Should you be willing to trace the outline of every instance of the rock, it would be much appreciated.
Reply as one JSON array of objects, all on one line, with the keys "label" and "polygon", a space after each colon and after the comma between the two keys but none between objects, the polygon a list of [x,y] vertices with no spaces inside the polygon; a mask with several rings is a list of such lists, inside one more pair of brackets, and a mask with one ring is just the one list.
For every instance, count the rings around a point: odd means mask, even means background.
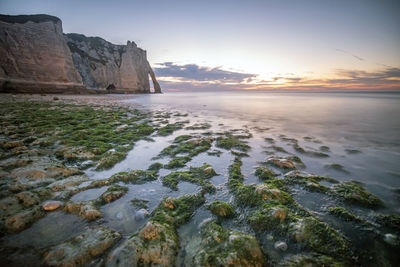
[{"label": "rock", "polygon": [[114,184],[108,188],[106,192],[103,193],[100,197],[100,198],[103,202],[108,203],[112,202],[118,199],[124,195],[125,195],[128,190],[128,188],[123,186],[116,185]]},{"label": "rock", "polygon": [[46,170],[49,177],[68,177],[73,175],[82,174],[83,172],[77,169],[72,168],[56,167],[50,167],[46,169]]},{"label": "rock", "polygon": [[144,228],[140,231],[139,235],[135,235],[128,239],[110,253],[105,264],[107,266],[141,266],[139,265],[148,266],[175,266],[176,256],[179,248],[178,239],[175,231],[165,225],[154,222],[148,222]]},{"label": "rock", "polygon": [[290,197],[288,194],[281,190],[277,188],[275,188],[267,184],[259,184],[261,185],[257,185],[255,189],[255,193],[261,196],[263,200],[277,200],[281,202],[285,202],[289,201]]},{"label": "rock", "polygon": [[208,167],[203,170],[206,174],[210,175],[214,175],[212,176],[216,175],[216,172],[215,171],[212,167]]},{"label": "rock", "polygon": [[170,197],[169,197],[165,199],[163,203],[163,206],[170,209],[174,209],[174,199]]},{"label": "rock", "polygon": [[255,237],[244,233],[222,228],[222,227],[214,222],[208,222],[201,230],[201,242],[192,253],[192,266],[263,266],[264,262],[264,256],[257,240]]},{"label": "rock", "polygon": [[47,202],[43,203],[42,208],[43,210],[48,211],[52,211],[58,209],[63,203],[59,201],[45,201]]},{"label": "rock", "polygon": [[386,235],[385,233],[383,240],[387,243],[393,246],[398,246],[400,244],[399,240],[400,241],[398,237],[397,236],[393,234],[387,233]]},{"label": "rock", "polygon": [[40,201],[39,197],[35,194],[29,191],[23,191],[25,192],[21,192],[17,194],[16,195],[16,196],[22,204],[26,207],[29,207],[38,204]]},{"label": "rock", "polygon": [[27,228],[34,222],[39,219],[44,215],[42,211],[40,211],[39,207],[34,207],[33,209],[27,210],[22,211],[10,217],[5,221],[5,225],[9,232],[19,232]]},{"label": "rock", "polygon": [[300,242],[320,253],[338,257],[345,259],[345,258],[350,259],[351,255],[350,245],[348,241],[344,236],[334,229],[325,223],[314,217],[306,217],[303,219],[297,219],[297,221],[290,224],[289,229],[289,235],[298,242]]},{"label": "rock", "polygon": [[150,220],[139,232],[134,234],[109,254],[105,263],[105,266],[176,266],[176,258],[178,254],[179,246],[179,239],[177,233],[177,227],[186,222],[197,208],[204,203],[205,199],[199,194],[194,196],[185,196],[178,199],[167,198],[163,200],[152,214],[153,216]]},{"label": "rock", "polygon": [[[9,141],[11,142],[7,142],[1,145],[4,147],[2,148],[9,149],[18,147],[23,146],[23,143],[19,141]],[[0,24],[1,26],[1,22],[0,20]]]},{"label": "rock", "polygon": [[267,162],[276,166],[280,168],[287,169],[296,169],[296,166],[293,161],[290,160],[285,158],[280,158],[272,157],[267,159]]},{"label": "rock", "polygon": [[383,202],[377,197],[366,190],[360,185],[357,182],[351,181],[347,182],[344,182],[334,186],[333,189],[333,193],[341,197],[346,201],[353,203],[362,205],[368,207],[375,208],[383,205]]},{"label": "rock", "polygon": [[43,179],[48,177],[47,173],[43,171],[39,170],[26,170],[24,171],[13,171],[11,174],[12,177],[17,178],[26,178],[30,179],[37,180]]},{"label": "rock", "polygon": [[164,228],[158,224],[154,222],[148,222],[139,233],[139,236],[144,239],[147,240],[153,240],[158,239],[161,237],[160,234],[161,233],[160,229]]},{"label": "rock", "polygon": [[4,91],[9,92],[35,92],[37,93],[46,91],[51,92],[58,92],[79,90],[83,89],[82,79],[73,64],[70,51],[63,37],[61,20],[55,17],[44,15],[14,16],[1,15],[0,20],[0,27],[2,30],[0,33],[0,54],[3,55],[0,59],[0,65],[4,68],[0,73],[0,83]]},{"label": "rock", "polygon": [[88,229],[83,233],[63,243],[53,247],[44,255],[44,263],[48,266],[87,266],[91,260],[100,255],[118,241],[122,237],[119,233],[103,227],[96,226]]},{"label": "rock", "polygon": [[141,209],[137,211],[135,215],[135,220],[142,220],[146,217],[149,216],[149,212],[145,209]]},{"label": "rock", "polygon": [[221,201],[213,201],[208,207],[213,214],[219,217],[230,217],[234,215],[235,213],[235,212],[231,205],[225,202]]},{"label": "rock", "polygon": [[124,217],[122,212],[121,211],[116,214],[116,218],[119,220],[122,220],[123,218]]},{"label": "rock", "polygon": [[58,192],[56,191],[61,191],[69,188],[70,187],[77,186],[86,181],[88,181],[88,178],[85,176],[74,176],[59,180],[52,183],[47,186],[49,188],[53,191]]},{"label": "rock", "polygon": [[95,220],[99,218],[103,217],[103,214],[99,211],[94,202],[95,201],[86,201],[88,202],[74,203],[67,203],[64,208],[64,211],[75,214],[85,219],[90,220]]},{"label": "rock", "polygon": [[147,60],[146,51],[141,49],[133,42],[128,41],[126,45],[115,45],[98,37],[87,37],[82,34],[64,34],[64,36],[72,53],[72,58],[75,65],[82,77],[83,83],[89,88],[100,88],[104,89],[109,88],[109,92],[131,92],[150,93],[149,73],[152,79],[156,93],[160,93],[161,89]]},{"label": "rock", "polygon": [[275,249],[283,251],[286,251],[288,247],[286,243],[287,242],[279,241],[277,242],[275,242],[274,247]]}]

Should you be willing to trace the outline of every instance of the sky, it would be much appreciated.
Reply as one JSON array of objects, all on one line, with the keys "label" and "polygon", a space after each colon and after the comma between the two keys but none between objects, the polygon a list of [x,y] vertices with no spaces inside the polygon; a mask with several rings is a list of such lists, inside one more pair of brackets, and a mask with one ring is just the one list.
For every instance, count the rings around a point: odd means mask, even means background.
[{"label": "sky", "polygon": [[215,1],[167,0],[138,1],[118,0],[111,1],[99,0],[0,0],[0,13],[13,15],[20,14],[49,14],[62,18],[64,33],[76,32],[91,36],[98,36],[115,44],[126,44],[127,40],[131,40],[147,51],[148,59],[154,70],[163,89],[173,91],[198,90],[230,90],[234,89],[257,90],[400,90],[400,1],[396,0],[222,0]]}]

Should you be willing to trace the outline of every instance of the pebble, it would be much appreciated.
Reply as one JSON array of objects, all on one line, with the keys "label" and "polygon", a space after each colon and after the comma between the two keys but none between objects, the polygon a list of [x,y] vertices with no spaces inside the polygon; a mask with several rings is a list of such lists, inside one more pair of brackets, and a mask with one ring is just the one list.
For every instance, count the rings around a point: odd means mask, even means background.
[{"label": "pebble", "polygon": [[117,219],[122,220],[123,218],[123,214],[121,211],[117,213],[116,216]]},{"label": "pebble", "polygon": [[384,235],[384,241],[389,244],[395,246],[397,245],[399,241],[396,235],[388,233]]},{"label": "pebble", "polygon": [[274,244],[275,249],[277,249],[282,251],[286,251],[288,247],[286,243],[287,242],[279,241]]},{"label": "pebble", "polygon": [[135,215],[135,220],[142,220],[149,215],[149,212],[145,209],[141,209],[137,211]]},{"label": "pebble", "polygon": [[50,211],[52,211],[58,209],[62,204],[62,202],[58,201],[49,201],[45,202],[42,206],[43,210]]}]

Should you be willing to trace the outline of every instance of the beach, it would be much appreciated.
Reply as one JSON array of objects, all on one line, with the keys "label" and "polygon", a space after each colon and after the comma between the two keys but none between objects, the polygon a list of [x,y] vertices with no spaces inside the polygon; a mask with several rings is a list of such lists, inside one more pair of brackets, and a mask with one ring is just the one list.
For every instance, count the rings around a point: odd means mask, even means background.
[{"label": "beach", "polygon": [[263,266],[267,264],[295,266],[306,264],[332,263],[345,266],[364,265],[394,265],[400,258],[395,252],[399,248],[400,160],[400,93],[246,92],[196,93],[192,92],[140,95],[2,95],[1,103],[1,200],[1,263],[22,266],[28,257],[34,265],[90,264],[113,266],[121,262],[127,265],[138,260],[145,263],[154,255],[159,255],[164,266],[176,261],[178,266],[202,265],[205,260],[240,265]]}]

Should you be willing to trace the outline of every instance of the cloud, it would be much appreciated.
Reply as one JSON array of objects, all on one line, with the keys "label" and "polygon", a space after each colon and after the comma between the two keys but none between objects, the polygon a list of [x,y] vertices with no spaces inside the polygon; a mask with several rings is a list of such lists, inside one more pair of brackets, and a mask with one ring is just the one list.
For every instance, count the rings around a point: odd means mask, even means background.
[{"label": "cloud", "polygon": [[163,89],[174,91],[216,91],[239,90],[274,90],[278,89],[283,90],[400,90],[400,68],[392,67],[386,67],[376,71],[351,70],[347,69],[338,69],[334,70],[331,77],[301,76],[292,73],[278,74],[268,79],[260,79],[258,75],[233,71],[222,70],[220,67],[212,68],[201,66],[194,64],[179,65],[172,62],[165,62],[157,65],[159,66],[154,69]]},{"label": "cloud", "polygon": [[230,83],[240,83],[250,81],[258,75],[253,74],[222,70],[220,67],[212,68],[201,66],[194,64],[179,65],[172,62],[165,62],[157,64],[159,67],[154,68],[154,71],[157,77],[172,77],[182,81],[189,81],[208,82],[219,83],[217,82]]},{"label": "cloud", "polygon": [[361,57],[346,51],[341,49],[335,49],[336,51],[347,54],[352,56],[358,60],[361,61],[365,61],[365,59]]}]

